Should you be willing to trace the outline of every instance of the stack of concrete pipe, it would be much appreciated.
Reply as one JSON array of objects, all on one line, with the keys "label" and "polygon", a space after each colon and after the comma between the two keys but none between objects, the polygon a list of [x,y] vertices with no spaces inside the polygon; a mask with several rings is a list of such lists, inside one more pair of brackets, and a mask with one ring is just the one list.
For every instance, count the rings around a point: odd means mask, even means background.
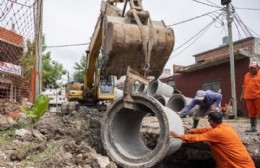
[{"label": "stack of concrete pipe", "polygon": [[[162,81],[157,80],[157,81],[152,82],[147,89],[146,94],[153,97],[158,100],[161,104],[169,108],[175,112],[179,112],[188,104],[194,99],[187,97],[186,97],[182,94],[174,94],[174,88],[171,86],[161,82]],[[186,115],[191,115],[193,114],[196,109],[197,111],[198,106],[196,106]]]}]

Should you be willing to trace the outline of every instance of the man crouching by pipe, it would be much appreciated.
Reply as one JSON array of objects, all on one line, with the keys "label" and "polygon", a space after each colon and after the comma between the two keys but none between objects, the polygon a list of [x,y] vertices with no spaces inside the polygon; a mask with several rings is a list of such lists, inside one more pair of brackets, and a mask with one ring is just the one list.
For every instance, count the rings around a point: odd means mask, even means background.
[{"label": "man crouching by pipe", "polygon": [[231,126],[227,124],[222,122],[223,115],[219,112],[215,111],[208,114],[208,121],[211,127],[198,128],[192,129],[186,128],[186,132],[189,134],[180,135],[174,131],[170,131],[170,136],[175,138],[179,138],[189,143],[199,142],[204,141],[208,142],[214,159],[216,162],[218,168],[232,168],[230,167],[239,168],[256,168],[253,161],[247,150],[243,144],[239,136]]},{"label": "man crouching by pipe", "polygon": [[193,117],[193,128],[196,128],[198,125],[200,118],[203,117],[207,116],[207,114],[211,111],[220,111],[220,104],[222,100],[222,94],[209,90],[204,91],[202,90],[198,90],[196,93],[196,95],[192,101],[188,104],[178,113],[181,118],[185,116],[195,105],[199,105],[199,108],[194,112]]}]

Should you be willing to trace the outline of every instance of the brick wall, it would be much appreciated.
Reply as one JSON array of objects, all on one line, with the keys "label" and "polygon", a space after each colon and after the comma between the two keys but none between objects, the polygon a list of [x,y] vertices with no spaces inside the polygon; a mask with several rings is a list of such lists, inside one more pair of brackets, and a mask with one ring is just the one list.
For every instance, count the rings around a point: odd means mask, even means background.
[{"label": "brick wall", "polygon": [[5,42],[16,46],[23,47],[24,43],[23,36],[20,35],[16,33],[9,30],[5,29],[1,27],[0,28],[0,40]]},{"label": "brick wall", "polygon": [[[196,63],[208,61],[217,58],[222,57],[229,56],[228,48],[227,46],[223,46],[223,47],[218,49],[207,52],[204,54],[198,55],[196,56],[195,54],[195,61]],[[254,40],[250,40],[242,43],[234,44],[234,52],[235,52],[240,49],[246,48],[247,50],[250,54],[254,53]]]},{"label": "brick wall", "polygon": [[[232,96],[231,93],[230,70],[230,66],[229,62],[222,64],[205,68],[197,71],[189,72],[191,73],[175,74],[173,77],[175,84],[176,88],[182,92],[184,96],[190,97],[194,97],[197,90],[202,89],[203,84],[210,82],[220,81],[220,85],[221,91],[223,95],[222,105],[229,102]],[[243,81],[245,73],[248,72],[248,67],[249,59],[245,58],[240,60],[235,61],[235,71],[236,97],[237,101],[238,113],[240,115],[246,116],[247,114],[247,110],[244,103],[240,101],[240,97],[242,88]]]}]

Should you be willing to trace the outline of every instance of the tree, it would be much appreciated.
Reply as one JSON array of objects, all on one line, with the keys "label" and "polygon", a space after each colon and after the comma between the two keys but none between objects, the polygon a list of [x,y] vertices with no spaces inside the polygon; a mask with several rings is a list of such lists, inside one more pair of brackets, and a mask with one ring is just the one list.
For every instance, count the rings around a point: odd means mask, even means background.
[{"label": "tree", "polygon": [[79,63],[76,62],[73,68],[74,68],[75,71],[73,75],[73,80],[77,82],[82,83],[84,82],[84,75],[86,64],[86,55],[83,54],[81,57],[80,61],[79,62]]},{"label": "tree", "polygon": [[27,49],[23,54],[20,59],[20,64],[22,67],[23,71],[23,75],[26,80],[32,79],[31,78],[32,73],[35,63],[35,44],[32,42],[28,40],[26,43]]},{"label": "tree", "polygon": [[[84,83],[84,77],[86,65],[86,56],[84,53],[81,57],[80,61],[79,62],[79,63],[76,62],[73,68],[74,68],[75,71],[73,75],[73,80],[80,83]],[[99,55],[97,59],[98,63],[98,67],[100,67],[102,62],[102,55]]]},{"label": "tree", "polygon": [[[46,87],[51,85],[55,88],[59,87],[59,84],[56,82],[62,78],[62,75],[64,75],[68,72],[63,68],[63,65],[51,59],[51,53],[49,52],[45,53],[46,47],[45,42],[45,38],[43,35],[42,40],[42,80],[43,88],[47,88]],[[23,69],[23,71],[25,79],[29,80],[31,76],[35,63],[35,43],[30,41],[27,41],[27,49],[24,53],[20,59],[20,63]]]}]

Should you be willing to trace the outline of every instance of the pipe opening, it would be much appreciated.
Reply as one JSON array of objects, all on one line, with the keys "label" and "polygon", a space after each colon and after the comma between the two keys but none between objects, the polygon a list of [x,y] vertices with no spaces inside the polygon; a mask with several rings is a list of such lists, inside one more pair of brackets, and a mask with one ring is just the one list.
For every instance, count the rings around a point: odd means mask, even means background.
[{"label": "pipe opening", "polygon": [[151,96],[155,95],[159,85],[157,81],[156,81],[152,83],[151,84],[148,89],[147,91],[147,95]]},{"label": "pipe opening", "polygon": [[157,117],[153,116],[150,116],[146,115],[143,119],[141,123],[141,125],[140,130],[142,139],[147,147],[152,150],[157,146],[158,142],[160,129],[159,124]]},{"label": "pipe opening", "polygon": [[160,95],[155,95],[154,98],[160,102],[163,106],[166,106],[166,101],[164,97]]},{"label": "pipe opening", "polygon": [[145,90],[145,84],[141,83],[137,88],[136,93],[143,93]]},{"label": "pipe opening", "polygon": [[186,103],[185,99],[181,96],[174,95],[168,102],[167,107],[168,107],[174,111],[176,112],[180,112],[184,107],[186,104]]}]

